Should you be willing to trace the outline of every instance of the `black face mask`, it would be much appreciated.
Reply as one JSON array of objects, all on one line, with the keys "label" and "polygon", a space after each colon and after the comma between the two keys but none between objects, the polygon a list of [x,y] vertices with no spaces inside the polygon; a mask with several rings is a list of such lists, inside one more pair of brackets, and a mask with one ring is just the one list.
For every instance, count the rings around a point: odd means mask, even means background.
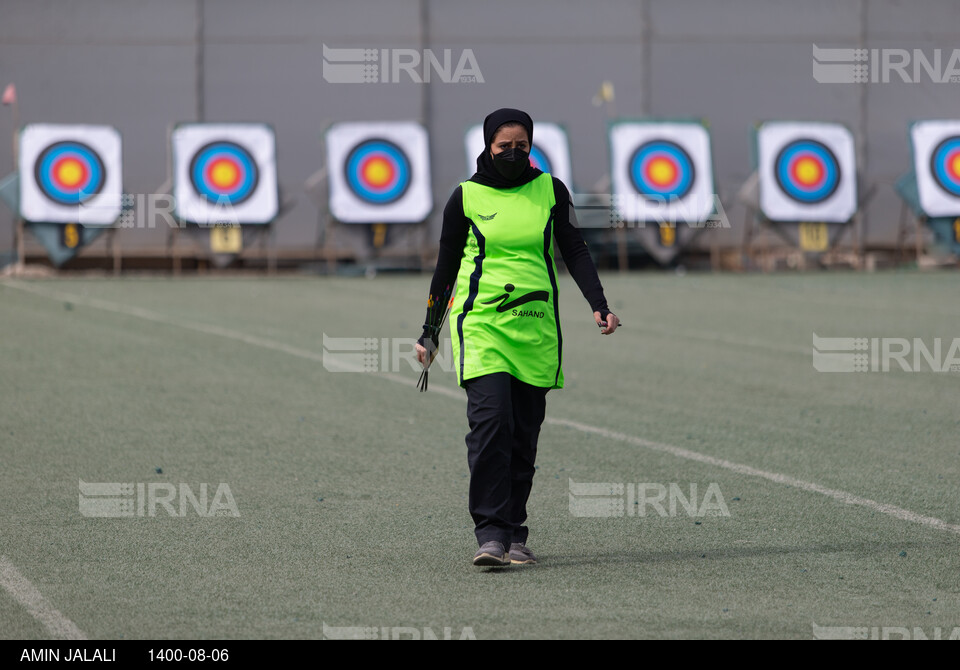
[{"label": "black face mask", "polygon": [[498,172],[507,180],[512,181],[520,177],[529,165],[529,154],[522,150],[513,148],[509,148],[493,156],[493,163]]}]

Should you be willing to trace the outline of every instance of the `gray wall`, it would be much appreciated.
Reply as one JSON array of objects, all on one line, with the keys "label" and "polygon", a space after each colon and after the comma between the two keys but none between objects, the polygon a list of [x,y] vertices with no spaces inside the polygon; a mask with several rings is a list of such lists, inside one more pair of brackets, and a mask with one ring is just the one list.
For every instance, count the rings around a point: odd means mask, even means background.
[{"label": "gray wall", "polygon": [[[166,135],[170,123],[196,120],[201,109],[207,121],[266,121],[277,129],[280,188],[299,202],[278,224],[277,244],[289,248],[314,245],[317,234],[318,209],[304,191],[303,182],[323,164],[320,139],[325,125],[339,120],[418,119],[430,125],[436,206],[429,237],[437,238],[440,212],[450,190],[465,176],[462,133],[495,107],[514,106],[528,110],[536,120],[561,122],[570,132],[575,188],[586,192],[608,172],[607,111],[590,103],[603,79],[615,82],[617,116],[703,117],[710,120],[718,187],[734,227],[720,236],[728,244],[739,240],[743,211],[733,196],[750,170],[750,127],[765,118],[843,121],[866,138],[863,178],[879,190],[867,211],[870,242],[893,240],[900,205],[891,183],[911,165],[906,125],[914,119],[960,117],[960,83],[868,84],[863,101],[859,85],[819,84],[812,78],[811,45],[886,47],[950,51],[960,47],[960,3],[949,0],[870,0],[864,10],[861,0],[594,0],[470,0],[272,0],[0,0],[0,86],[17,82],[23,122],[81,122],[113,124],[123,133],[126,191],[153,193],[166,179]],[[322,79],[322,47],[398,48],[472,49],[485,80],[484,84],[409,83],[331,84]],[[125,249],[162,245],[166,230],[123,230]],[[11,216],[0,210],[0,250],[11,247]],[[11,141],[0,141],[0,175],[11,165]],[[0,138],[11,136],[9,107],[0,114]]]}]

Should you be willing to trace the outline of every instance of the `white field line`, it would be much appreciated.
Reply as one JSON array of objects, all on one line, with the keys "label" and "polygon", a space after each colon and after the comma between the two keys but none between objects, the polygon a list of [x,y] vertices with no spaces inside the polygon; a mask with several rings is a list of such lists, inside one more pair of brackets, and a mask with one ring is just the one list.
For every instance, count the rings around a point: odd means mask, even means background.
[{"label": "white field line", "polygon": [[[565,426],[586,433],[594,434],[635,445],[649,450],[670,454],[682,459],[703,463],[740,474],[759,478],[826,496],[846,504],[861,506],[901,520],[912,522],[934,529],[960,535],[960,526],[936,518],[923,515],[892,505],[865,498],[846,492],[778,473],[761,470],[679,447],[659,443],[579,422],[548,417],[545,421],[552,425]],[[171,321],[163,315],[138,308],[93,298],[52,291],[42,291],[34,287],[12,282],[3,282],[8,286],[49,298],[67,300],[112,312],[138,317],[200,332],[208,333],[314,361],[323,362],[322,354],[293,347],[273,341],[218,327]],[[466,398],[462,391],[435,385],[430,391],[462,401]],[[413,387],[415,379],[392,373],[380,373],[375,376]],[[338,365],[346,371],[365,372],[360,366],[353,366],[337,361]],[[336,359],[329,359],[328,365]]]},{"label": "white field line", "polygon": [[0,585],[18,602],[26,609],[31,616],[44,626],[53,638],[71,640],[86,640],[86,636],[72,621],[68,619],[51,605],[28,579],[21,574],[6,556],[0,556]]},{"label": "white field line", "polygon": [[728,470],[740,474],[765,479],[769,481],[824,495],[846,504],[862,506],[902,520],[916,523],[939,530],[960,534],[960,525],[951,524],[939,519],[918,514],[896,506],[867,499],[841,490],[833,489],[786,475],[762,470],[686,449],[656,442],[565,419],[548,419],[552,424],[567,426],[583,432],[621,441],[651,450],[670,454],[680,458],[698,462]]}]

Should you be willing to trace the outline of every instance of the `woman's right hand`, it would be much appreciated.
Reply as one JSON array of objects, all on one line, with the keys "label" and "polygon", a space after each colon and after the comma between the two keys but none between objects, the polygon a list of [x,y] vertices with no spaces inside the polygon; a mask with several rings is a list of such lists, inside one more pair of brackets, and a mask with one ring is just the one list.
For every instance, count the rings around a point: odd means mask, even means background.
[{"label": "woman's right hand", "polygon": [[415,344],[417,356],[418,363],[419,361],[423,367],[427,367],[427,351],[425,347],[418,343]]},{"label": "woman's right hand", "polygon": [[605,320],[601,317],[601,313],[595,310],[594,315],[596,323],[601,327],[601,334],[606,335],[615,332],[620,322],[619,318],[611,312],[608,312]]}]

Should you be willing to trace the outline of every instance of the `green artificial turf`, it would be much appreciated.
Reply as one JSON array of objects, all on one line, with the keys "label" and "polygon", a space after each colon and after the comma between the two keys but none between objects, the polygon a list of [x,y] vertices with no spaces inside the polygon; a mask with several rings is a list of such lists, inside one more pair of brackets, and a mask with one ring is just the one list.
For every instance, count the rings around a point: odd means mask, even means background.
[{"label": "green artificial turf", "polygon": [[[807,482],[960,526],[960,372],[818,373],[811,362],[812,333],[825,337],[943,338],[945,350],[960,331],[956,273],[890,273],[875,274],[738,275],[603,274],[607,298],[625,325],[613,336],[601,336],[572,279],[560,277],[566,388],[549,392],[530,509],[530,545],[542,560],[537,566],[499,570],[475,568],[469,563],[476,546],[466,502],[465,404],[452,372],[432,371],[428,393],[416,392],[417,371],[376,349],[385,374],[335,371],[324,366],[323,337],[414,338],[422,322],[429,277],[6,281],[0,288],[0,551],[55,609],[91,638],[319,638],[327,627],[364,627],[493,638],[808,638],[816,626],[921,628],[928,636],[960,626],[960,534],[878,510],[585,429],[593,427]],[[87,518],[78,509],[78,481],[157,484],[229,486],[240,516],[175,515]],[[636,514],[588,519],[570,513],[570,482],[645,483],[719,488],[730,516]],[[9,592],[0,588],[0,638],[38,639],[50,634]]]}]

